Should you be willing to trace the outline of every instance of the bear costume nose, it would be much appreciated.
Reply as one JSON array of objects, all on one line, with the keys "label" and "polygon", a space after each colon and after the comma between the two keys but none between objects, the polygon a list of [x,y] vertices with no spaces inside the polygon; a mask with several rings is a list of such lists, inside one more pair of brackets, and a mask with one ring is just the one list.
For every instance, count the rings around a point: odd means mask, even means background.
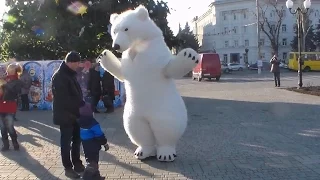
[{"label": "bear costume nose", "polygon": [[120,45],[116,44],[114,44],[112,48],[115,50],[120,50]]}]

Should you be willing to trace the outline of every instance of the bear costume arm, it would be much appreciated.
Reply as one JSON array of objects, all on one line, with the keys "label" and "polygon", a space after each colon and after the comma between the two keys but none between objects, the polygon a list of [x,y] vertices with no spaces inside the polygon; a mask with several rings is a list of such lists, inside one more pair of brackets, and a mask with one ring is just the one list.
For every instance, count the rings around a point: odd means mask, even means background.
[{"label": "bear costume arm", "polygon": [[104,50],[100,56],[98,57],[98,61],[99,61],[103,69],[104,69],[114,76],[115,77],[120,81],[123,82],[124,80],[123,74],[121,72],[121,63],[117,57],[110,51],[108,50]]},{"label": "bear costume arm", "polygon": [[197,52],[190,48],[186,48],[181,51],[175,56],[173,56],[171,60],[169,62],[165,67],[164,69],[164,73],[167,78],[175,78],[173,79],[181,78],[192,70],[197,64],[199,60],[199,56],[197,53]]}]

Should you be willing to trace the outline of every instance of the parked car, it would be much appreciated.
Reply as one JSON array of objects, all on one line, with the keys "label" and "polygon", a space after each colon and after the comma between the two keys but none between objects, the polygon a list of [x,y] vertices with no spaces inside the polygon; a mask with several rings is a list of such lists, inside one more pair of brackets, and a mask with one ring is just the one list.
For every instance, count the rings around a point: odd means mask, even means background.
[{"label": "parked car", "polygon": [[[263,63],[262,69],[265,70],[270,70],[271,66],[271,63],[267,61],[263,61],[262,63]],[[258,70],[258,68],[257,63],[252,64],[248,65],[248,69],[253,70]]]},{"label": "parked car", "polygon": [[245,69],[246,68],[245,65],[237,63],[230,63],[227,65],[230,70],[235,71],[241,71]]},{"label": "parked car", "polygon": [[230,73],[231,71],[226,64],[222,64],[221,67],[221,71],[225,73]]},{"label": "parked car", "polygon": [[200,57],[199,62],[192,72],[192,79],[195,80],[201,81],[204,78],[208,78],[209,80],[213,78],[214,78],[218,81],[220,80],[221,74],[221,64],[220,59],[218,54],[214,53],[202,53],[204,54],[200,54]]},{"label": "parked car", "polygon": [[288,69],[288,65],[282,62],[281,61],[279,67],[281,68]]}]

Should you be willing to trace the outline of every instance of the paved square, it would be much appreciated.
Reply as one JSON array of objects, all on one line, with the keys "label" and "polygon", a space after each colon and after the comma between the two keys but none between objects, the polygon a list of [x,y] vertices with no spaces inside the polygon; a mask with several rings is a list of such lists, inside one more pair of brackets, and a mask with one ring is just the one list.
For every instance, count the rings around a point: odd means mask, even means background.
[{"label": "paved square", "polygon": [[[320,180],[320,98],[315,96],[303,95],[273,87],[271,74],[267,73],[259,76],[254,74],[241,75],[225,75],[220,82],[198,82],[187,79],[177,80],[178,88],[184,97],[189,113],[189,124],[186,132],[178,145],[178,157],[174,163],[161,163],[153,159],[141,161],[134,159],[133,154],[135,147],[130,141],[124,131],[122,124],[122,109],[119,109],[112,115],[98,114],[97,118],[101,124],[111,145],[108,152],[100,151],[101,163],[100,167],[101,173],[108,179],[154,179],[237,180],[257,179],[262,180]],[[59,129],[52,125],[51,111],[31,111],[29,112],[19,112],[17,116],[19,120],[16,124],[20,142],[22,147],[20,152],[11,151],[0,154],[0,179],[6,180],[15,179],[66,179],[61,162],[59,150]],[[298,83],[296,73],[283,73],[282,78],[282,86],[294,86]],[[320,76],[316,73],[308,73],[305,77],[305,84],[320,85]]]}]

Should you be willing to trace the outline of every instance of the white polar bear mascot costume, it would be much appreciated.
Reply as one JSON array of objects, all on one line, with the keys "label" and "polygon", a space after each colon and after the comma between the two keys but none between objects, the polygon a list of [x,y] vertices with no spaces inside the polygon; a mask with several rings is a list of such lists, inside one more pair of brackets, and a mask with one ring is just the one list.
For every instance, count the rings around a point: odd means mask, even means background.
[{"label": "white polar bear mascot costume", "polygon": [[120,14],[112,14],[110,18],[111,28],[111,35],[113,39],[113,49],[122,52],[121,62],[110,50],[104,50],[98,59],[104,69],[109,72],[125,84],[126,94],[127,99],[125,104],[123,117],[125,130],[132,142],[138,146],[134,154],[137,159],[144,159],[151,156],[157,156],[158,161],[174,161],[176,154],[176,146],[177,142],[184,132],[187,125],[187,111],[183,100],[176,89],[174,78],[181,78],[195,67],[198,62],[199,56],[193,49],[188,48],[183,50],[176,56],[172,55],[165,42],[162,32],[150,18],[148,11],[144,6],[140,6],[133,10],[129,10]]}]

